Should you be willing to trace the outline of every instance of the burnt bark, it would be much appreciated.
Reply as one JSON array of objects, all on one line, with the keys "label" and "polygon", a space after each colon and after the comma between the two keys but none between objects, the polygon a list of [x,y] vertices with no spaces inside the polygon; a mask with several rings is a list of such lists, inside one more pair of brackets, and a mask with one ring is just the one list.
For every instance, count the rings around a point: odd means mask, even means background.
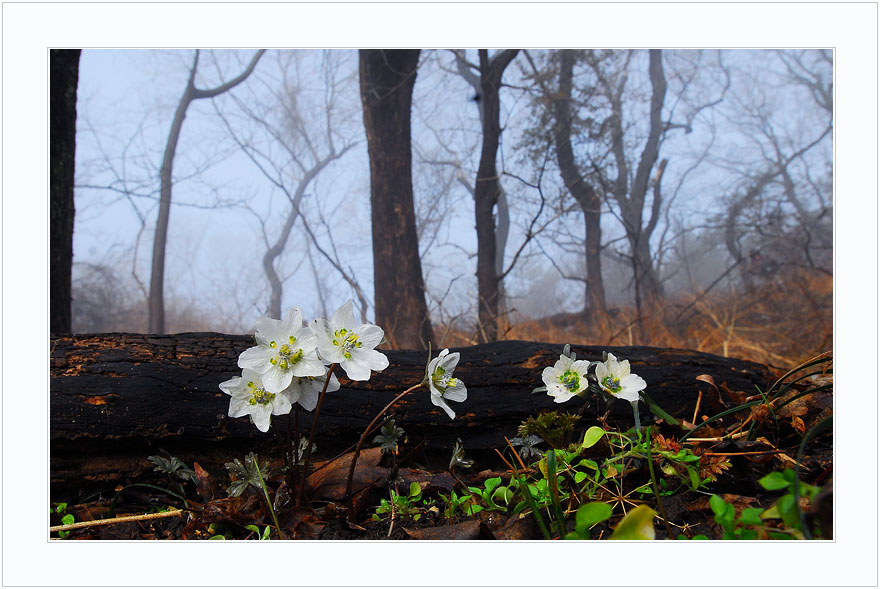
[{"label": "burnt bark", "polygon": [[412,95],[417,73],[420,50],[361,50],[359,54],[360,68],[360,87],[370,164],[372,236],[375,294],[376,323],[384,327],[387,339],[394,348],[424,349],[434,336],[427,308],[415,220],[412,179],[411,120]]},{"label": "burnt bark", "polygon": [[76,136],[76,108],[80,49],[51,49],[50,54],[50,284],[50,333],[61,334],[71,332],[71,276],[73,256],[75,154]]},{"label": "burnt bark", "polygon": [[[242,455],[247,451],[279,452],[285,419],[276,416],[268,434],[262,434],[246,419],[228,418],[229,397],[217,385],[241,373],[236,363],[240,353],[254,344],[253,337],[212,333],[193,333],[176,335],[112,334],[53,337],[50,343],[50,456],[53,483],[61,484],[66,477],[119,478],[119,472],[135,474],[152,469],[145,457],[161,448],[207,463],[207,454]],[[578,412],[581,400],[556,405],[548,395],[531,391],[542,384],[541,371],[558,360],[562,345],[519,341],[504,341],[459,349],[462,358],[454,374],[469,388],[466,402],[449,404],[457,414],[454,421],[431,403],[428,392],[418,389],[403,399],[391,413],[412,440],[425,439],[433,448],[450,448],[459,437],[468,449],[500,448],[523,420],[547,408]],[[646,379],[650,396],[671,415],[689,419],[702,386],[704,411],[722,408],[706,384],[696,381],[697,375],[709,374],[720,388],[751,393],[757,386],[765,390],[770,380],[770,369],[760,364],[691,351],[641,347],[616,347],[572,346],[579,358],[598,359],[604,349],[630,361],[634,372]],[[416,351],[385,351],[391,365],[365,382],[353,382],[338,374],[342,389],[326,395],[316,437],[322,455],[329,456],[355,443],[369,422],[393,397],[424,378],[426,355]],[[632,416],[628,402],[615,403],[612,417],[629,428]],[[604,403],[591,403],[583,414],[586,421],[605,411]],[[733,407],[735,403],[726,395],[722,399]]]}]

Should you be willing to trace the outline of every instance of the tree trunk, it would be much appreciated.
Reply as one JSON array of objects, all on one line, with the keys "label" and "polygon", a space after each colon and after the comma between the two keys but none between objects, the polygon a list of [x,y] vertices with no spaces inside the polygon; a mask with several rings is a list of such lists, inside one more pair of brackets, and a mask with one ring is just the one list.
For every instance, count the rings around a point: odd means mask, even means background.
[{"label": "tree trunk", "polygon": [[498,334],[499,299],[499,276],[496,270],[496,225],[493,211],[498,203],[500,188],[497,171],[496,161],[501,132],[500,121],[500,89],[503,72],[519,51],[508,49],[489,59],[487,50],[481,49],[479,53],[480,63],[480,91],[479,98],[482,111],[482,143],[481,156],[474,191],[477,240],[478,321],[480,342],[496,341]]},{"label": "tree trunk", "polygon": [[81,50],[50,50],[50,284],[50,332],[56,334],[71,333],[71,276],[73,256],[73,237],[75,210],[74,197],[76,129],[76,109],[79,63]]},{"label": "tree trunk", "polygon": [[588,321],[594,318],[596,312],[604,312],[606,307],[604,286],[601,270],[601,226],[600,222],[601,202],[593,187],[582,176],[575,161],[571,140],[572,127],[571,116],[571,104],[574,58],[574,50],[562,50],[560,56],[560,68],[559,89],[554,100],[554,112],[556,123],[554,132],[558,165],[566,187],[578,203],[583,212],[585,225],[585,254],[586,282],[584,308]]},{"label": "tree trunk", "polygon": [[411,128],[410,121],[412,96],[420,50],[361,50],[359,54],[360,64],[360,85],[370,164],[373,263],[374,269],[376,323],[383,326],[388,340],[393,348],[424,349],[434,336],[427,309],[415,221],[412,180]]},{"label": "tree trunk", "polygon": [[186,88],[177,107],[167,142],[160,171],[160,201],[153,246],[150,287],[148,303],[149,318],[148,323],[148,330],[153,333],[161,334],[165,332],[164,284],[165,256],[172,195],[172,171],[174,158],[179,137],[189,104],[194,100],[214,97],[233,88],[245,80],[252,72],[265,50],[261,49],[255,55],[243,73],[228,82],[209,90],[196,89],[195,84],[195,76],[198,68],[199,50],[196,50]]},{"label": "tree trunk", "polygon": [[[50,342],[50,459],[53,484],[65,484],[64,477],[87,473],[91,479],[65,482],[85,485],[119,477],[119,468],[145,472],[153,467],[145,458],[163,449],[204,462],[212,452],[241,457],[247,450],[279,454],[282,447],[277,438],[287,424],[283,417],[275,417],[269,434],[262,434],[245,419],[228,418],[229,396],[220,391],[218,384],[241,373],[235,362],[241,352],[253,345],[253,337],[210,333],[192,333],[175,335],[113,334],[53,337]],[[450,403],[458,416],[453,420],[432,404],[425,389],[408,394],[392,414],[413,442],[424,438],[433,449],[449,449],[459,437],[469,450],[500,448],[523,420],[547,408],[576,412],[583,406],[579,399],[556,405],[547,394],[533,394],[531,389],[542,384],[541,371],[558,360],[562,345],[530,342],[505,341],[459,349],[462,358],[454,374],[466,384],[469,398],[462,403]],[[580,359],[600,359],[603,349],[630,360],[633,371],[646,379],[650,396],[673,416],[689,419],[702,389],[702,410],[708,414],[724,410],[720,400],[734,407],[735,403],[725,387],[751,395],[757,386],[765,390],[771,377],[770,369],[760,364],[696,352],[655,348],[572,346]],[[389,367],[366,382],[353,382],[338,374],[342,389],[325,397],[316,438],[322,455],[329,458],[355,442],[373,417],[397,394],[423,379],[427,357],[417,351],[388,351]],[[611,420],[629,428],[632,416],[628,402],[615,403]],[[592,402],[584,413],[584,425],[606,410],[604,404]],[[720,396],[695,377],[708,373],[720,388]],[[650,418],[648,408],[641,407],[646,420]]]}]

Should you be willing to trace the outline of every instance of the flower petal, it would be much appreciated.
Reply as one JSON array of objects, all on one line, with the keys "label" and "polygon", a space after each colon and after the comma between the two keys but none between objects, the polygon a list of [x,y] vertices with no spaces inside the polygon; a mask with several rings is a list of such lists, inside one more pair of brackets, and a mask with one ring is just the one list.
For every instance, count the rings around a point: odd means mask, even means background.
[{"label": "flower petal", "polygon": [[443,409],[451,419],[455,419],[455,412],[446,404],[441,396],[432,394],[431,397],[431,401],[434,405],[439,407]]},{"label": "flower petal", "polygon": [[348,299],[334,314],[330,321],[331,331],[335,331],[344,328],[350,331],[356,327],[353,311],[353,303],[351,299]]},{"label": "flower petal", "polygon": [[293,376],[292,371],[288,370],[283,370],[276,365],[272,365],[268,371],[262,375],[262,380],[265,390],[276,394],[287,388],[291,383]]},{"label": "flower petal", "polygon": [[274,350],[266,346],[257,346],[246,349],[239,355],[238,363],[239,367],[253,370],[258,373],[262,373],[266,371],[271,367],[270,360],[275,354]]},{"label": "flower petal", "polygon": [[353,354],[354,357],[358,357],[364,359],[359,361],[364,362],[372,371],[381,371],[389,366],[389,360],[384,354],[376,350],[369,350],[361,349],[355,354]]},{"label": "flower petal", "polygon": [[381,343],[384,336],[384,330],[376,325],[370,324],[362,324],[355,329],[355,332],[358,336],[364,348],[374,348]]},{"label": "flower petal", "polygon": [[267,432],[271,422],[271,406],[269,405],[262,406],[258,405],[255,409],[251,416],[256,427],[262,432]]},{"label": "flower petal", "polygon": [[444,399],[453,401],[458,402],[464,402],[467,398],[467,390],[463,383],[459,382],[456,386],[447,388],[446,392],[443,396]]},{"label": "flower petal", "polygon": [[348,359],[344,359],[339,364],[346,373],[346,374],[350,380],[359,381],[365,381],[369,380],[371,373],[370,366],[365,360],[362,354],[352,354],[352,358]]}]

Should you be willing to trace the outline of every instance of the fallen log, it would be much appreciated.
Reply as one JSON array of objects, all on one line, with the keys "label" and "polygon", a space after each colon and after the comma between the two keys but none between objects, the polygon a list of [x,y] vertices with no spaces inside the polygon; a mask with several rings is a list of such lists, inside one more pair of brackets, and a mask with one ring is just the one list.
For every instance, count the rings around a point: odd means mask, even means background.
[{"label": "fallen log", "polygon": [[[110,484],[123,473],[133,476],[154,466],[145,457],[161,448],[210,464],[199,452],[242,455],[249,450],[266,450],[279,443],[271,430],[284,431],[287,418],[275,417],[269,435],[260,432],[244,418],[228,418],[229,397],[218,389],[218,384],[241,373],[236,363],[240,353],[254,344],[253,337],[212,333],[152,335],[118,333],[51,337],[50,344],[50,468],[53,485],[73,476]],[[504,341],[451,350],[461,352],[461,360],[454,374],[467,385],[468,397],[464,403],[450,403],[457,415],[454,421],[431,403],[427,392],[421,388],[403,399],[392,414],[411,439],[424,438],[435,448],[451,447],[457,437],[470,449],[500,448],[524,419],[545,409],[564,409],[575,413],[584,403],[577,399],[558,405],[547,395],[531,393],[541,383],[541,370],[558,360],[563,345],[518,341]],[[649,395],[670,414],[690,419],[701,390],[703,412],[714,412],[736,404],[726,389],[753,394],[757,386],[764,390],[771,380],[771,369],[760,364],[693,351],[660,348],[572,346],[580,359],[601,359],[602,350],[630,360],[633,370],[647,381]],[[326,395],[318,426],[317,441],[324,452],[334,452],[353,444],[375,414],[398,393],[422,380],[428,358],[424,351],[386,351],[391,365],[365,382],[352,382],[337,370],[342,389]],[[631,420],[629,403],[616,403],[612,416]],[[592,419],[606,407],[592,403],[583,415]],[[696,377],[709,374],[720,391]],[[305,414],[301,423],[307,428],[312,414]],[[651,417],[647,407],[642,407],[643,420]]]}]

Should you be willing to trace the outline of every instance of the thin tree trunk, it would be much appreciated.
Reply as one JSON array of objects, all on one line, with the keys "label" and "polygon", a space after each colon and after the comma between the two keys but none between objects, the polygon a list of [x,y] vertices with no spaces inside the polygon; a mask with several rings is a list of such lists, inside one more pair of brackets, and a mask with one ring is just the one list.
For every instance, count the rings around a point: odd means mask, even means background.
[{"label": "thin tree trunk", "polygon": [[483,342],[495,341],[498,335],[499,297],[498,274],[496,270],[496,227],[493,211],[498,202],[500,187],[497,172],[496,161],[501,132],[500,123],[500,91],[502,75],[507,66],[516,56],[519,50],[509,49],[499,53],[490,61],[487,50],[481,49],[479,53],[480,63],[480,100],[482,111],[482,147],[474,194],[475,202],[475,217],[478,249],[477,257],[478,308],[479,340]]},{"label": "thin tree trunk", "polygon": [[412,99],[420,50],[361,50],[359,54],[360,66],[360,87],[370,164],[372,230],[376,323],[383,326],[389,343],[396,348],[423,349],[434,337],[427,309],[415,221],[412,180],[411,128],[410,120]]},{"label": "thin tree trunk", "polygon": [[233,88],[245,80],[251,73],[265,50],[260,49],[255,55],[243,73],[231,81],[209,90],[202,90],[195,87],[195,76],[198,68],[199,50],[196,50],[187,85],[178,105],[169,134],[160,171],[160,201],[153,247],[150,287],[148,303],[149,317],[148,330],[153,333],[165,333],[164,282],[165,256],[172,195],[172,171],[174,158],[179,138],[188,107],[192,101],[204,98],[212,98]]},{"label": "thin tree trunk", "polygon": [[73,256],[75,154],[76,136],[76,109],[79,63],[81,50],[50,50],[50,260],[50,332],[56,334],[71,333],[71,276]]},{"label": "thin tree trunk", "polygon": [[585,255],[586,277],[584,308],[588,321],[592,320],[597,312],[604,312],[606,307],[604,287],[601,270],[601,227],[600,223],[601,201],[594,189],[582,176],[575,162],[571,140],[572,127],[571,118],[571,101],[574,57],[573,50],[562,50],[560,57],[560,68],[559,89],[554,100],[554,112],[556,121],[555,136],[557,159],[561,174],[567,188],[583,211],[585,226]]}]

